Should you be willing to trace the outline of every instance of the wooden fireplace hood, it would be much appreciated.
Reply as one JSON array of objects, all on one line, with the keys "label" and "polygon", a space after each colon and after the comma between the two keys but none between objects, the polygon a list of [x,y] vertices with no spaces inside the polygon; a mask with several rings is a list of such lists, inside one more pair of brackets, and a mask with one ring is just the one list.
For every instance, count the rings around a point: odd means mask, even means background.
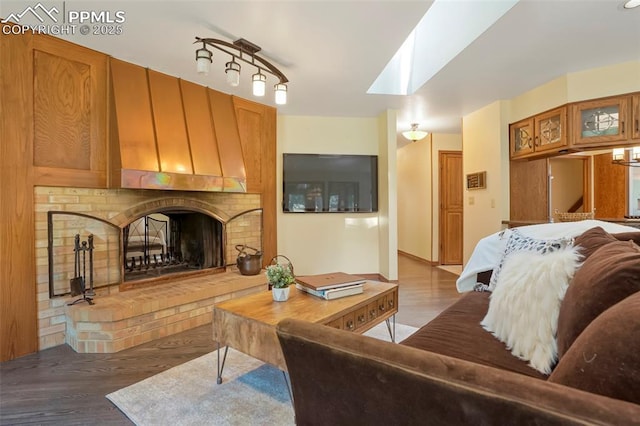
[{"label": "wooden fireplace hood", "polygon": [[110,58],[111,82],[109,187],[116,188],[178,190],[223,192],[246,192],[246,172],[232,96],[192,83],[126,62]]}]

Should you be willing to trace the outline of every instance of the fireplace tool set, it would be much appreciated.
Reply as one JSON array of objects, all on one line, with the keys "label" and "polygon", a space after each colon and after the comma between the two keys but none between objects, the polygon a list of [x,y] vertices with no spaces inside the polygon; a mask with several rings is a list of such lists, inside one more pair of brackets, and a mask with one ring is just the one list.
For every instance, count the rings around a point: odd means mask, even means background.
[{"label": "fireplace tool set", "polygon": [[[93,285],[93,252],[94,248],[93,235],[89,235],[86,241],[80,241],[80,235],[76,233],[74,244],[74,276],[70,281],[71,297],[81,295],[83,296],[67,305],[73,305],[77,303],[86,301],[90,305],[94,305],[93,296],[95,296]],[[89,255],[89,290],[86,289],[86,275],[87,251]]]}]

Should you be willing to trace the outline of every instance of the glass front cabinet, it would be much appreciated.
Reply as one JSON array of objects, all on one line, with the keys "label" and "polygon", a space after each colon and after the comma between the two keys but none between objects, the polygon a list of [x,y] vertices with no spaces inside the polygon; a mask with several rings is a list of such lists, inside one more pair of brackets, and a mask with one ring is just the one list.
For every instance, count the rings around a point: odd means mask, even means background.
[{"label": "glass front cabinet", "polygon": [[559,151],[564,149],[568,146],[567,129],[567,108],[564,106],[515,123],[510,125],[510,148],[511,158],[514,159],[534,156],[537,153],[542,153],[550,151]]},{"label": "glass front cabinet", "polygon": [[580,102],[572,105],[573,133],[573,142],[576,146],[609,145],[614,145],[618,142],[628,140],[627,132],[629,104],[630,98],[626,96],[590,101]]},{"label": "glass front cabinet", "polygon": [[533,119],[527,119],[511,124],[510,127],[510,148],[511,158],[518,158],[530,155],[534,152],[534,124]]},{"label": "glass front cabinet", "polygon": [[562,107],[538,115],[534,117],[534,130],[535,136],[534,143],[536,152],[562,149],[567,146],[567,107]]}]

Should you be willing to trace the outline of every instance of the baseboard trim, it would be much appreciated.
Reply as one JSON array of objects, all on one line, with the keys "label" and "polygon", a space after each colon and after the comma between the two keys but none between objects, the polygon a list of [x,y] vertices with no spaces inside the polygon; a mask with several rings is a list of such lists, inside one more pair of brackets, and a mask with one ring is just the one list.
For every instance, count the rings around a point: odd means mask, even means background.
[{"label": "baseboard trim", "polygon": [[355,274],[362,277],[368,280],[378,281],[388,283],[394,283],[398,284],[399,280],[390,280],[378,273],[372,273],[368,274]]},{"label": "baseboard trim", "polygon": [[422,263],[427,264],[431,266],[438,266],[440,262],[434,261],[436,262],[428,260],[400,250],[398,250],[398,254],[400,255]]}]

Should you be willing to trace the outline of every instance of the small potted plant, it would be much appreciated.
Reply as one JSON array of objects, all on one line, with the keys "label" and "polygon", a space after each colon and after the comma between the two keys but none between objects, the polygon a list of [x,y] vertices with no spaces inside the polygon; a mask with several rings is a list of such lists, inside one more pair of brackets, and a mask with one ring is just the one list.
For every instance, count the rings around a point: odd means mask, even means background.
[{"label": "small potted plant", "polygon": [[295,283],[295,280],[292,269],[289,265],[273,264],[266,267],[266,274],[268,282],[271,287],[272,291],[273,300],[278,301],[286,301],[289,296],[289,286]]}]

